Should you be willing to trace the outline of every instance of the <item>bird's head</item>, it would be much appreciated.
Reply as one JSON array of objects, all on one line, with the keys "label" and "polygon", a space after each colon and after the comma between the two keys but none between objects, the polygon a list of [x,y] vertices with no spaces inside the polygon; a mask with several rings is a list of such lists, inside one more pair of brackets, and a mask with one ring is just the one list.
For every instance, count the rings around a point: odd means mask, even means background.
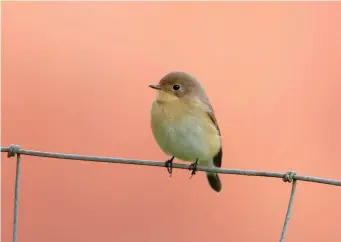
[{"label": "bird's head", "polygon": [[162,100],[182,99],[185,98],[195,98],[204,94],[204,91],[200,83],[192,76],[184,72],[171,72],[166,75],[160,80],[158,84],[153,85],[149,85],[149,87],[157,90],[158,94],[157,99]]}]

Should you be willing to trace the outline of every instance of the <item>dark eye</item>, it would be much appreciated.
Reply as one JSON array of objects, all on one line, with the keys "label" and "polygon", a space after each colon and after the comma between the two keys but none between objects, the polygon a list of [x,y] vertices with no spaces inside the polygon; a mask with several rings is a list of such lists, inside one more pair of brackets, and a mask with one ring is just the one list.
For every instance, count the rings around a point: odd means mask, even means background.
[{"label": "dark eye", "polygon": [[180,85],[176,85],[178,84],[174,85],[173,86],[173,90],[179,90],[180,89]]}]

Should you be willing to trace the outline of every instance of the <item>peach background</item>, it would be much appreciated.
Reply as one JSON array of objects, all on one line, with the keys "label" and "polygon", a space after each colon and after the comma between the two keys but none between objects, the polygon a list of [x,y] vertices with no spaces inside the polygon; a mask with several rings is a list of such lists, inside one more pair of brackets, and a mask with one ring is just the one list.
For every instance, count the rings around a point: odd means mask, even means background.
[{"label": "peach background", "polygon": [[[2,109],[2,147],[15,143],[26,149],[141,159],[163,160],[167,158],[158,147],[152,136],[149,126],[149,111],[155,92],[147,87],[169,71],[181,69],[193,74],[203,83],[215,108],[223,136],[224,153],[223,166],[227,168],[251,169],[283,172],[294,168],[299,174],[341,179],[340,93],[341,89],[341,3],[77,3],[23,3],[5,2],[3,6]],[[174,241],[278,241],[282,228],[291,186],[277,179],[228,175],[222,176],[224,192],[218,195],[211,191],[202,172],[189,181],[189,171],[176,170],[170,180],[165,169],[159,168],[50,159],[24,156],[23,160],[20,191],[19,242],[112,241],[169,242]],[[341,241],[341,187],[299,182],[286,242],[336,242]],[[11,241],[15,160],[2,155],[2,242]]]}]

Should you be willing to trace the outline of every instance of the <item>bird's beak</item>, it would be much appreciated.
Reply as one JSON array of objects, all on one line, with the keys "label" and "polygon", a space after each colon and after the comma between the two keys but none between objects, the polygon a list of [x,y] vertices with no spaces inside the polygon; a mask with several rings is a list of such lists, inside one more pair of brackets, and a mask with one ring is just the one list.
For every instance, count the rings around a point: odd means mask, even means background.
[{"label": "bird's beak", "polygon": [[161,88],[159,84],[155,85],[149,85],[149,87],[154,89],[161,90]]}]

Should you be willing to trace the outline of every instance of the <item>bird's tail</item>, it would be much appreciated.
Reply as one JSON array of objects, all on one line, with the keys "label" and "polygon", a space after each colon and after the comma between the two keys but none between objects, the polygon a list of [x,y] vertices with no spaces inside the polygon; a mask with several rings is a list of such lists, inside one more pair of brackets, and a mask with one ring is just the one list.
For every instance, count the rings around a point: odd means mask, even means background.
[{"label": "bird's tail", "polygon": [[209,183],[212,189],[217,192],[220,192],[222,188],[222,185],[218,174],[216,173],[211,173],[207,172],[206,175]]}]

